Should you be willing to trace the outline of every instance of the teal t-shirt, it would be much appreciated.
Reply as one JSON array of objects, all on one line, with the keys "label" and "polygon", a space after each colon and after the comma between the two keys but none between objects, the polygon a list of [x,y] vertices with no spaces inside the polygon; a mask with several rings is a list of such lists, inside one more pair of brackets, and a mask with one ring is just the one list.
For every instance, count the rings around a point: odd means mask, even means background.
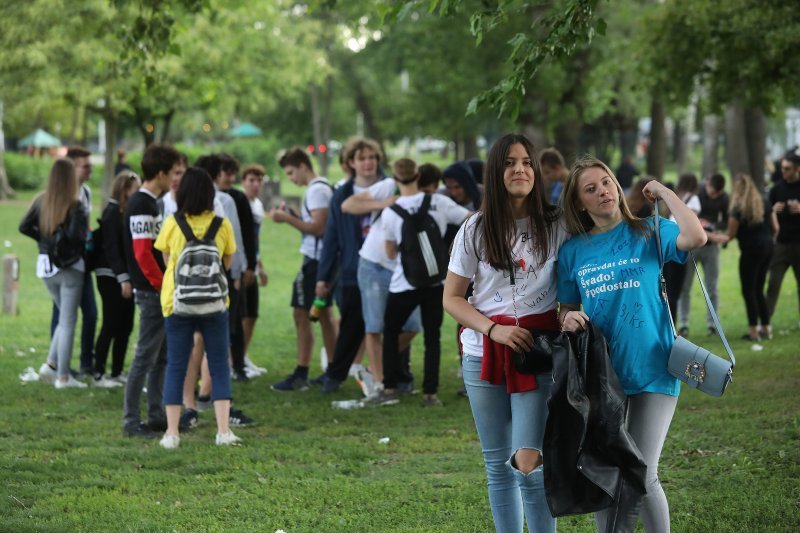
[{"label": "teal t-shirt", "polygon": [[[578,235],[563,244],[558,256],[558,299],[560,303],[573,304],[582,303],[585,314],[601,329],[609,344],[612,364],[627,395],[650,392],[677,396],[680,390],[678,381],[667,372],[667,363],[674,340],[669,321],[668,310],[660,294],[658,253],[652,233],[647,239],[624,222],[610,231],[597,235]],[[676,223],[660,218],[662,248],[665,261],[684,262],[688,253],[677,250],[676,241],[679,231]],[[652,232],[654,222],[651,216],[646,222]]]}]

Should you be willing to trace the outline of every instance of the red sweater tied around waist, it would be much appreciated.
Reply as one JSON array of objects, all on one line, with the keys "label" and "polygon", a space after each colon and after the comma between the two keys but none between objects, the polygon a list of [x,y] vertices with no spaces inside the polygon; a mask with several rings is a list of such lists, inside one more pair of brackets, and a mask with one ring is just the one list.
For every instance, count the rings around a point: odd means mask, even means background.
[{"label": "red sweater tied around waist", "polygon": [[[494,342],[484,334],[483,339],[483,358],[480,378],[494,385],[500,385],[505,381],[508,393],[515,393],[536,390],[538,386],[535,375],[518,373],[512,360],[512,349],[506,345]],[[531,330],[541,330],[556,331],[560,329],[556,311],[554,310],[544,313],[524,316],[519,318],[519,327]],[[516,324],[515,318],[502,315],[496,315],[489,318],[497,324],[507,326]]]}]

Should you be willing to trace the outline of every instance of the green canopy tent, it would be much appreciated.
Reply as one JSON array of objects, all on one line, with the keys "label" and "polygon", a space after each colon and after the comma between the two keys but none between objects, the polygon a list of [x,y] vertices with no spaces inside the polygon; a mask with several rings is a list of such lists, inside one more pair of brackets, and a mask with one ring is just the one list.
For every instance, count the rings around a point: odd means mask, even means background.
[{"label": "green canopy tent", "polygon": [[227,134],[231,137],[256,137],[260,136],[264,133],[260,128],[249,122],[245,122],[231,129]]},{"label": "green canopy tent", "polygon": [[59,139],[40,128],[29,135],[23,138],[18,143],[19,148],[26,148],[30,146],[37,148],[43,148],[60,147],[62,144]]}]

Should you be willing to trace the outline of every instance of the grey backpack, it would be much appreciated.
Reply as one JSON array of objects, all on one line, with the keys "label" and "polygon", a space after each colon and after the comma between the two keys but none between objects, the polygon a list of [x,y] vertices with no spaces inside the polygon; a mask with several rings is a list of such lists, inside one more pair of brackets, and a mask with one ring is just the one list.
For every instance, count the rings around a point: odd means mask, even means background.
[{"label": "grey backpack", "polygon": [[174,278],[175,284],[173,306],[173,314],[180,316],[202,317],[224,312],[227,308],[226,301],[228,293],[228,284],[218,249],[214,239],[222,223],[223,218],[215,216],[203,238],[199,239],[195,236],[183,215],[176,215],[175,220],[188,242],[180,253],[175,267]]}]

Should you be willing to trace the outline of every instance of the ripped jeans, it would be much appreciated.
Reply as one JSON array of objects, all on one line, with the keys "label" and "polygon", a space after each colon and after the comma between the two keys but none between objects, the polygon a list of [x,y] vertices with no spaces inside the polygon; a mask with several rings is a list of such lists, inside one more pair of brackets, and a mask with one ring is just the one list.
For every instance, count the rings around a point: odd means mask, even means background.
[{"label": "ripped jeans", "polygon": [[537,376],[539,388],[533,391],[508,394],[505,385],[493,385],[480,379],[482,358],[465,353],[462,362],[464,381],[481,444],[486,468],[490,506],[497,533],[515,533],[523,531],[523,512],[530,532],[541,533],[556,532],[556,520],[552,517],[546,502],[542,466],[525,475],[511,464],[511,458],[518,449],[533,449],[541,452],[547,414],[547,399],[552,382],[550,373]]}]

